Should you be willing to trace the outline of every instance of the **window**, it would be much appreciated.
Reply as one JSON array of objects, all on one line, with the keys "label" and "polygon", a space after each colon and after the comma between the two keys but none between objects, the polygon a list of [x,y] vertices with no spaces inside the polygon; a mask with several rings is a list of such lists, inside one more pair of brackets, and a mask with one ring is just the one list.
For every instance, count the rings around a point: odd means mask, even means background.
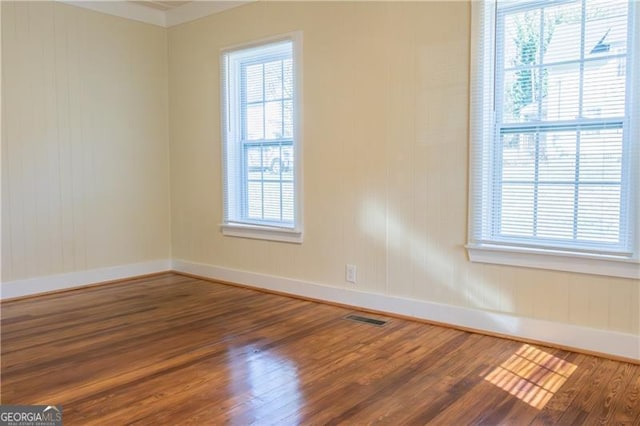
[{"label": "window", "polygon": [[222,101],[224,193],[224,222],[221,229],[225,235],[293,242],[302,242],[301,214],[299,193],[300,181],[299,95],[300,63],[298,52],[299,33],[266,43],[227,50],[222,53]]},{"label": "window", "polygon": [[595,0],[575,0],[501,1],[473,2],[473,57],[471,121],[470,228],[468,250],[472,261],[517,265],[640,278],[638,251],[639,133],[639,58],[631,54],[639,51],[634,2]]}]

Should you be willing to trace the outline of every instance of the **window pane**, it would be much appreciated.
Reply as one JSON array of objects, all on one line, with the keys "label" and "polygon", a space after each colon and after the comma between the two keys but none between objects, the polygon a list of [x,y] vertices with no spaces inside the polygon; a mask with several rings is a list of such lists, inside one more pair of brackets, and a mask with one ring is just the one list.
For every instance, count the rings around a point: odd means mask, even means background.
[{"label": "window pane", "polygon": [[279,139],[283,137],[282,124],[283,126],[283,120],[282,101],[273,101],[265,103],[265,108],[266,118],[265,122],[266,126],[265,139]]},{"label": "window pane", "polygon": [[625,75],[619,75],[619,60],[613,58],[601,60],[586,62],[585,64],[584,87],[583,92],[583,116],[589,118],[612,117],[619,117],[624,116],[625,106]]},{"label": "window pane", "polygon": [[504,68],[511,68],[539,64],[540,25],[541,15],[540,10],[530,10],[525,12],[510,14],[505,17],[504,26],[505,35],[504,58]]},{"label": "window pane", "polygon": [[263,93],[263,68],[262,64],[258,64],[254,65],[250,65],[246,67],[246,78],[245,82],[246,86],[246,102],[250,103],[262,101]]},{"label": "window pane", "polygon": [[539,134],[539,146],[538,150],[539,172],[539,180],[545,182],[561,181],[568,182],[574,182],[576,177],[575,175],[576,157],[576,132],[558,132],[556,133],[543,133]]},{"label": "window pane", "polygon": [[282,76],[282,61],[275,61],[264,64],[265,74],[265,100],[274,100],[282,98],[282,89],[283,85]]},{"label": "window pane", "polygon": [[283,182],[282,187],[282,212],[283,220],[288,222],[292,222],[294,217],[294,186],[293,182]]},{"label": "window pane", "polygon": [[[264,162],[266,157],[263,153],[263,148],[259,146],[246,147],[246,152],[247,158],[246,162],[247,166],[247,171],[251,173],[252,172],[259,172],[264,170]],[[249,175],[249,179],[254,179],[257,177]]]},{"label": "window pane", "polygon": [[284,84],[283,97],[286,99],[293,99],[293,62],[291,59],[283,60],[283,78]]},{"label": "window pane", "polygon": [[256,220],[262,220],[289,221],[293,220],[293,145],[259,145],[245,147],[246,156],[248,189],[247,194],[247,209],[249,218]]},{"label": "window pane", "polygon": [[598,0],[591,0],[587,2],[585,30],[585,58],[609,55],[613,53],[617,50],[622,53],[626,53],[627,23],[627,16],[628,2],[624,1]]},{"label": "window pane", "polygon": [[535,171],[536,135],[532,133],[527,134],[511,134],[503,135],[503,148],[502,155],[503,159],[502,178],[504,182],[523,181],[532,182],[535,178]]},{"label": "window pane", "polygon": [[554,62],[580,60],[582,6],[580,1],[570,3],[552,7],[544,8],[544,34],[543,63],[549,64]]},{"label": "window pane", "polygon": [[249,181],[247,184],[248,191],[247,192],[247,212],[248,218],[257,220],[262,219],[262,212],[263,208],[262,197],[262,182],[255,182]]},{"label": "window pane", "polygon": [[285,145],[281,147],[282,173],[282,179],[289,180],[293,180],[294,164],[294,153],[292,145]]},{"label": "window pane", "polygon": [[581,136],[580,147],[580,180],[584,182],[620,182],[622,170],[622,129],[614,129],[612,130],[606,130],[590,132],[583,132]]},{"label": "window pane", "polygon": [[290,100],[288,100],[283,102],[284,126],[283,138],[293,138],[293,102]]},{"label": "window pane", "polygon": [[524,236],[529,237],[533,235],[534,200],[534,185],[529,185],[506,184],[502,186],[501,220],[501,234],[507,236]]},{"label": "window pane", "polygon": [[[561,240],[617,242],[619,237],[620,191],[622,159],[622,129],[617,129],[577,132],[573,131],[547,132],[503,135],[501,213],[500,229],[503,236],[517,236]],[[580,162],[576,161],[578,147]],[[580,193],[576,199],[576,189]]]},{"label": "window pane", "polygon": [[293,179],[293,147],[290,145],[279,146],[278,144],[274,146],[269,146],[265,148],[264,160],[265,170],[267,170],[271,173],[265,175],[265,179],[273,180],[288,179]]},{"label": "window pane", "polygon": [[580,67],[579,63],[565,65],[548,67],[543,70],[543,86],[544,98],[543,105],[544,115],[543,119],[548,120],[573,120],[579,118],[580,110],[579,104],[580,98]]},{"label": "window pane", "polygon": [[252,140],[259,140],[264,138],[264,125],[263,108],[263,104],[254,104],[247,106],[247,131],[247,139]]},{"label": "window pane", "polygon": [[539,120],[540,116],[539,110],[542,106],[539,102],[539,97],[540,93],[538,89],[539,73],[539,69],[529,69],[514,71],[506,71],[504,77],[503,121],[507,123],[514,122],[527,122]]},{"label": "window pane", "polygon": [[264,219],[277,220],[279,221],[281,218],[281,208],[280,201],[281,203],[280,190],[280,182],[276,181],[277,182],[264,182]]},{"label": "window pane", "polygon": [[540,184],[538,188],[537,205],[537,211],[536,236],[541,238],[564,239],[573,239],[574,210],[574,191],[575,187],[572,185],[544,185]]},{"label": "window pane", "polygon": [[611,186],[582,186],[579,191],[579,203],[580,207],[578,211],[577,232],[578,238],[582,240],[607,242],[612,243],[617,243],[619,239],[620,221],[620,185],[613,185]]}]

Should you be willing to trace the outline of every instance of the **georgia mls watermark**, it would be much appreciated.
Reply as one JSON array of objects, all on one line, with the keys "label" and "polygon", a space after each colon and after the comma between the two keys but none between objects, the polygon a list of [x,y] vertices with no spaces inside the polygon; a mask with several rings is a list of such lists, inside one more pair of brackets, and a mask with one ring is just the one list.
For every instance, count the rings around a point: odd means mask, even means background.
[{"label": "georgia mls watermark", "polygon": [[62,426],[62,406],[44,405],[0,405],[0,426]]}]

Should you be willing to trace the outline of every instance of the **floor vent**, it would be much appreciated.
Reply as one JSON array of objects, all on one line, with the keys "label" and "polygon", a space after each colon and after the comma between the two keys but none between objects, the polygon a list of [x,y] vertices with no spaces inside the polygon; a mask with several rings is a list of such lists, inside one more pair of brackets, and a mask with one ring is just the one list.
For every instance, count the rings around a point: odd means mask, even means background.
[{"label": "floor vent", "polygon": [[371,318],[359,315],[351,314],[348,315],[344,317],[344,318],[348,320],[365,323],[376,326],[381,327],[385,326],[387,324],[388,320],[383,320]]}]

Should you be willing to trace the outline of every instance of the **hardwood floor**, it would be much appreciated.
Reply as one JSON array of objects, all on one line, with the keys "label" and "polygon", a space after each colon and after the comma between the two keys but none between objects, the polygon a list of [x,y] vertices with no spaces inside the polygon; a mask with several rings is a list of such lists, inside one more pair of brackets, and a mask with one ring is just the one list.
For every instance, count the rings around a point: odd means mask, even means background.
[{"label": "hardwood floor", "polygon": [[64,425],[85,424],[315,424],[490,424],[640,424],[640,366],[606,359],[393,318],[382,328],[343,319],[348,309],[273,295],[171,274],[16,301],[2,304],[2,404],[63,404]]}]

